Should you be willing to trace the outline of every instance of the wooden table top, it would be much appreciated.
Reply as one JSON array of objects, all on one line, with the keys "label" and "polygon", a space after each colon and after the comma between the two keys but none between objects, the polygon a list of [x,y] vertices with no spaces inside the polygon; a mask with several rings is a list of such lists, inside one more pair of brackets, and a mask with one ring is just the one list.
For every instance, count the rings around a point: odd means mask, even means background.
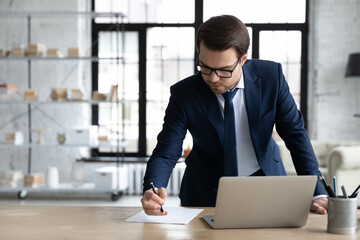
[{"label": "wooden table top", "polygon": [[157,224],[147,223],[137,223],[123,222],[128,218],[143,210],[138,207],[105,207],[81,206],[0,206],[0,240],[27,239],[45,240],[62,239],[75,239],[80,240],[99,239],[103,240],[112,239],[149,239],[153,240],[170,239],[199,239],[203,240],[220,239],[245,239],[249,240],[254,239],[272,239],[270,240],[286,239],[360,239],[360,234],[354,235],[342,235],[326,233],[327,216],[314,214],[310,214],[306,226],[299,228],[279,228],[257,229],[238,229],[212,230],[202,218],[203,215],[207,215],[214,214],[214,208],[206,208],[195,218],[188,225]]}]

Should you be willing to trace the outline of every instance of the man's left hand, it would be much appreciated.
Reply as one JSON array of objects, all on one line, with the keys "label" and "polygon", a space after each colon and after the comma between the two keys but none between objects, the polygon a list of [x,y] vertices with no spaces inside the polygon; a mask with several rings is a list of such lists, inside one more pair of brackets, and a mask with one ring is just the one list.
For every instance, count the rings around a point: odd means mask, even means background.
[{"label": "man's left hand", "polygon": [[314,200],[312,200],[311,208],[311,212],[312,212],[325,215],[327,214],[328,204],[328,199],[324,197],[321,197]]}]

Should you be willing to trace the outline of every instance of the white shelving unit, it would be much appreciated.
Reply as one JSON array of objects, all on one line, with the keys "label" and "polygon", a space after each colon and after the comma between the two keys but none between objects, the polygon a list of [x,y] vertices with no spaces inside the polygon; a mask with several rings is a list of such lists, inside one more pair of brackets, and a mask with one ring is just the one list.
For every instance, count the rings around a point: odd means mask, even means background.
[{"label": "white shelving unit", "polygon": [[[97,145],[83,144],[60,144],[56,143],[38,144],[33,141],[30,131],[32,127],[32,106],[60,105],[87,104],[91,106],[103,104],[115,105],[118,106],[125,103],[125,100],[110,101],[94,101],[90,100],[72,101],[51,101],[47,100],[27,101],[17,98],[10,100],[0,100],[0,108],[6,105],[23,105],[27,106],[27,110],[29,139],[23,144],[19,145],[0,143],[0,148],[28,148],[28,174],[32,173],[31,168],[32,161],[31,157],[33,148],[44,148],[69,147],[74,148],[84,147],[89,149],[102,147],[116,149],[117,152],[124,151],[126,141],[117,137],[117,141],[107,142],[103,142]],[[28,40],[27,44],[31,44],[31,21],[35,18],[51,18],[66,19],[70,17],[85,17],[91,20],[95,18],[111,18],[118,25],[117,30],[121,31],[120,25],[124,22],[125,15],[121,13],[78,12],[72,11],[63,12],[51,11],[32,11],[28,12],[12,11],[6,12],[0,10],[0,19],[19,18],[27,19]],[[27,196],[28,192],[47,192],[54,193],[59,191],[74,192],[82,191],[101,192],[110,192],[112,200],[116,200],[123,194],[117,189],[96,189],[93,183],[87,183],[81,186],[74,187],[72,183],[61,183],[58,188],[51,189],[46,187],[34,188],[21,186],[16,188],[4,187],[0,187],[0,191],[13,192],[18,192],[18,198],[23,199]],[[92,62],[107,61],[112,61],[117,64],[123,64],[124,60],[122,56],[118,56],[113,58],[100,58],[96,56],[72,57],[38,57],[28,56],[20,57],[6,56],[0,58],[0,63],[4,61],[25,61],[28,65],[28,79],[27,83],[29,90],[32,85],[31,73],[32,69],[31,62],[48,61],[55,63],[59,61],[88,61]],[[119,166],[120,156],[121,155],[117,154],[117,167]]]}]

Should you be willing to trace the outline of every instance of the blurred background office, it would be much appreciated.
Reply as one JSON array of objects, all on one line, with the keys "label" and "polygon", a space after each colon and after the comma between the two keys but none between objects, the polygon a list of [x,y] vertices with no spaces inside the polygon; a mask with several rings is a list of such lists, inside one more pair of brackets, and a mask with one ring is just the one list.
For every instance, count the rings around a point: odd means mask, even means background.
[{"label": "blurred background office", "polygon": [[[360,2],[356,0],[335,1],[307,0],[180,0],[67,0],[63,1],[45,0],[1,0],[0,6],[0,198],[7,204],[24,204],[28,200],[60,199],[70,201],[81,199],[81,204],[87,204],[87,200],[100,199],[105,204],[139,205],[145,164],[155,145],[157,135],[161,129],[165,109],[170,95],[169,86],[196,72],[195,34],[201,23],[214,15],[227,14],[235,15],[247,25],[251,40],[248,58],[258,58],[280,62],[294,98],[304,117],[323,175],[329,180],[336,176],[339,185],[345,185],[350,191],[360,183],[360,72]],[[179,204],[177,197],[184,168],[183,160],[192,146],[191,136],[187,134],[183,147],[184,153],[173,173],[168,186],[173,205]],[[274,138],[278,143],[288,174],[296,174],[288,151],[274,128]]]}]

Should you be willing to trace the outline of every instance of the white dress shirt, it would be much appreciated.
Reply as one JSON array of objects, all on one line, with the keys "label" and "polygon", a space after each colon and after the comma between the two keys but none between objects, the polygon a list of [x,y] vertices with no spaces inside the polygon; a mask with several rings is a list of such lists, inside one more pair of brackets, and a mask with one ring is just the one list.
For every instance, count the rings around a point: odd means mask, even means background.
[{"label": "white dress shirt", "polygon": [[[252,174],[260,169],[255,153],[251,138],[248,119],[246,108],[246,105],[244,89],[244,78],[242,74],[238,83],[234,88],[239,88],[232,101],[233,101],[235,114],[235,123],[237,151],[238,171],[238,176],[248,176]],[[222,94],[216,94],[220,107],[222,113],[224,116],[224,106],[225,102]]]}]

